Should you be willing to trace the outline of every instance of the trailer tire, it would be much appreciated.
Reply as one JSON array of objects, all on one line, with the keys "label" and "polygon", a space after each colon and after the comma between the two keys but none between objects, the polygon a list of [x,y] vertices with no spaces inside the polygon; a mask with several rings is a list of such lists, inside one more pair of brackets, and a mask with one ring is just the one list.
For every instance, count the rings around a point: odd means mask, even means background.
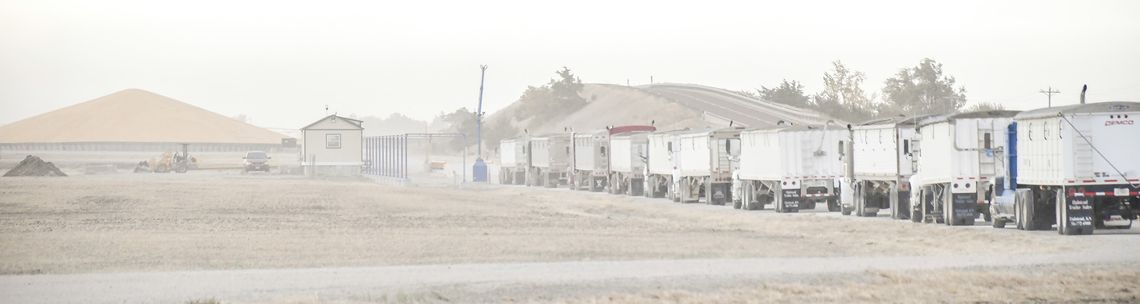
[{"label": "trailer tire", "polygon": [[1014,205],[1014,216],[1015,228],[1019,230],[1025,230],[1024,221],[1023,202],[1019,200],[1015,200]]},{"label": "trailer tire", "polygon": [[1038,199],[1037,194],[1038,190],[1033,190],[1032,200],[1023,204],[1022,209],[1023,216],[1022,225],[1024,230],[1028,231],[1039,230],[1039,228],[1036,222],[1038,221],[1037,217],[1035,213],[1036,205]]},{"label": "trailer tire", "polygon": [[[702,187],[703,188],[706,200],[706,204],[711,205],[717,205],[717,201],[714,199],[713,192],[713,187],[711,181],[705,180]],[[699,193],[698,195],[698,202],[699,200]]]},{"label": "trailer tire", "polygon": [[649,198],[653,198],[657,197],[657,191],[656,193],[657,188],[656,177],[654,176],[647,176],[645,180],[646,180],[646,185],[644,191],[645,196]]}]

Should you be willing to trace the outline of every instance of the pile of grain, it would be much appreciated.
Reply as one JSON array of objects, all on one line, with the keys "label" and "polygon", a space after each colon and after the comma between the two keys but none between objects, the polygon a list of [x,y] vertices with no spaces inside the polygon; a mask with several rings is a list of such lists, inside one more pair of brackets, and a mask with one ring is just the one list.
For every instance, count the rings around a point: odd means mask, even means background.
[{"label": "pile of grain", "polygon": [[44,161],[38,157],[29,154],[24,160],[19,163],[12,169],[7,172],[2,176],[6,177],[27,176],[68,176],[57,168],[53,163]]}]

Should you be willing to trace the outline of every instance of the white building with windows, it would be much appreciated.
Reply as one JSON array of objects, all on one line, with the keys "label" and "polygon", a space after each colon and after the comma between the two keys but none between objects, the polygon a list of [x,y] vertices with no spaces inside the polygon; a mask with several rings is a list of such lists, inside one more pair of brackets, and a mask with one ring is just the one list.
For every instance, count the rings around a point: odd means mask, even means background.
[{"label": "white building with windows", "polygon": [[363,151],[362,147],[363,133],[362,121],[354,119],[338,116],[334,114],[323,118],[301,129],[303,142],[301,154],[303,166],[307,175],[342,176],[360,176],[363,162]]}]

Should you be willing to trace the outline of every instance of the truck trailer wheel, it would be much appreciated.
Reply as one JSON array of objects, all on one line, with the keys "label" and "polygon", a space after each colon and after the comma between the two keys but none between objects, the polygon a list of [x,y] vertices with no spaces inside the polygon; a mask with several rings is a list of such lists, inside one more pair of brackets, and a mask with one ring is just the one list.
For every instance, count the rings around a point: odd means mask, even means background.
[{"label": "truck trailer wheel", "polygon": [[1032,196],[1034,200],[1027,202],[1023,204],[1021,209],[1022,213],[1022,225],[1023,229],[1028,231],[1039,230],[1037,223],[1036,208],[1038,197],[1035,189]]},{"label": "truck trailer wheel", "polygon": [[1025,217],[1024,216],[1023,208],[1022,206],[1024,202],[1018,200],[1014,201],[1014,216],[1015,228],[1019,230],[1025,230],[1024,221]]},{"label": "truck trailer wheel", "polygon": [[746,187],[742,185],[740,189],[739,198],[735,197],[734,196],[732,200],[734,209],[745,209],[746,202],[749,198]]}]

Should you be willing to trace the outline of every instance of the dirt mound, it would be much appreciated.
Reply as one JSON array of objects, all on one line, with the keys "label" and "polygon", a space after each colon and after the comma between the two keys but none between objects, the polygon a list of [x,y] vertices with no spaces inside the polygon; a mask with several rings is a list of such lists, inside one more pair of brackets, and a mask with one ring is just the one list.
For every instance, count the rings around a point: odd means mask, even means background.
[{"label": "dirt mound", "polygon": [[3,177],[28,176],[68,176],[57,168],[53,163],[44,161],[38,157],[29,154],[24,160],[19,163],[12,169],[5,173]]}]

